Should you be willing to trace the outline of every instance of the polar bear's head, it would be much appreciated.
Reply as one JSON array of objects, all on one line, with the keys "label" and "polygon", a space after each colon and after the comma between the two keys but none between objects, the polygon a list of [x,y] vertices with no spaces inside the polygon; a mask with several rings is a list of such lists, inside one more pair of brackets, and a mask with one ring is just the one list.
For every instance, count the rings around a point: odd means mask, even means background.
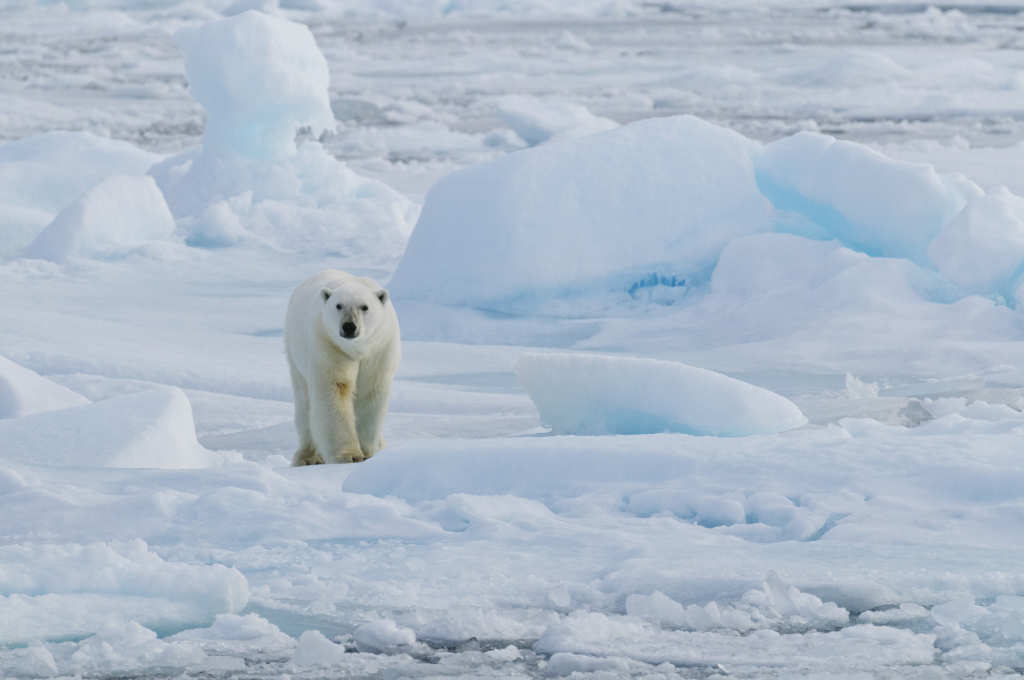
[{"label": "polar bear's head", "polygon": [[348,283],[336,289],[322,288],[320,294],[323,303],[322,314],[323,325],[333,343],[343,350],[359,350],[368,344],[385,317],[385,309],[388,302],[388,291],[381,289],[375,291],[360,283]]}]

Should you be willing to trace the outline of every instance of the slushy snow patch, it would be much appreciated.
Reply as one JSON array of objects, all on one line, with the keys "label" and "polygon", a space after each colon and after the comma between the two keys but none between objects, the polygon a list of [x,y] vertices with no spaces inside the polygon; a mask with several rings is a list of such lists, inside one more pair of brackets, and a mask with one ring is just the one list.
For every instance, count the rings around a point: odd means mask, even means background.
[{"label": "slushy snow patch", "polygon": [[675,362],[641,358],[578,354],[551,354],[525,353],[513,362],[516,375],[539,410],[543,422],[557,433],[582,435],[659,433],[667,431],[698,435],[739,436],[776,433],[800,427],[808,422],[796,405],[778,394],[715,372]]},{"label": "slushy snow patch", "polygon": [[115,256],[151,241],[166,240],[174,232],[175,223],[163,196],[151,176],[112,176],[88,191],[62,211],[29,246],[24,253],[24,257],[64,262],[70,257],[94,257]]},{"label": "slushy snow patch", "polygon": [[1024,198],[1013,195],[1004,187],[998,187],[985,195],[973,198],[961,212],[949,223],[928,248],[928,256],[942,274],[968,294],[983,294],[999,293],[1010,300],[1013,290],[1009,287],[1019,275],[1024,264]]},{"label": "slushy snow patch", "polygon": [[367,262],[392,264],[400,256],[419,210],[417,206],[381,182],[360,177],[330,155],[318,142],[308,141],[296,148],[296,131],[309,130],[314,137],[336,129],[328,98],[329,74],[325,60],[307,26],[251,11],[177,32],[175,38],[185,54],[185,64],[191,93],[209,113],[201,150],[190,150],[154,166],[151,173],[164,193],[186,244],[202,247],[219,247],[251,242],[285,250],[304,250],[363,258]]},{"label": "slushy snow patch", "polygon": [[758,187],[777,209],[803,214],[817,226],[819,237],[836,238],[846,246],[873,256],[905,257],[920,263],[928,262],[924,250],[970,199],[983,193],[975,184],[959,176],[940,177],[932,166],[893,160],[866,146],[810,132],[801,132],[766,145],[754,155]]},{"label": "slushy snow patch", "polygon": [[576,138],[619,127],[618,123],[610,119],[596,116],[582,105],[561,101],[548,101],[526,96],[504,96],[497,101],[496,117],[509,127],[530,146]]},{"label": "slushy snow patch", "polygon": [[89,400],[81,395],[63,386],[46,379],[34,372],[15,363],[0,355],[0,419],[18,418],[24,416],[60,409],[89,404]]},{"label": "slushy snow patch", "polygon": [[571,291],[602,284],[626,290],[630,284],[653,275],[677,283],[709,273],[722,248],[735,236],[770,230],[772,225],[755,182],[750,153],[754,143],[733,132],[689,116],[645,120],[575,140],[528,149],[447,175],[432,186],[406,251],[389,285],[396,299],[428,300],[443,305],[517,305],[534,293]]},{"label": "slushy snow patch", "polygon": [[172,387],[121,396],[85,405],[0,421],[0,439],[5,443],[1,455],[7,459],[34,464],[80,467],[158,468],[166,469],[211,467],[221,464],[221,456],[205,449],[197,441],[190,402],[182,390]]}]

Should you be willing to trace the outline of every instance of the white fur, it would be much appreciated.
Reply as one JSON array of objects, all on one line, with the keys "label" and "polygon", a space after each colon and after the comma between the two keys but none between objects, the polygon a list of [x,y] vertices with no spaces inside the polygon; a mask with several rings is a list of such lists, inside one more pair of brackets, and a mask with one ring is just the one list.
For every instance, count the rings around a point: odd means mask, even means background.
[{"label": "white fur", "polygon": [[[389,399],[392,381],[400,359],[400,332],[396,314],[387,292],[371,279],[335,270],[324,270],[301,283],[292,294],[286,315],[285,342],[294,391],[295,417],[300,443],[292,462],[293,466],[327,463],[360,462],[387,445],[381,433]],[[358,335],[346,338],[345,330],[351,334],[354,327]]]}]

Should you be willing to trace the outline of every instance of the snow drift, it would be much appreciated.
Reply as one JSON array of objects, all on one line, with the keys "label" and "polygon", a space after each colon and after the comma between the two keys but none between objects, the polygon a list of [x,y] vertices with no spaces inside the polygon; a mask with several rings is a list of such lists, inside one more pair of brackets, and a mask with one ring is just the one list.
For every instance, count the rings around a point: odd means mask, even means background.
[{"label": "snow drift", "polygon": [[155,390],[126,395],[90,404],[0,421],[0,437],[4,442],[2,457],[10,460],[35,464],[81,467],[159,468],[199,468],[219,465],[220,456],[203,448],[196,439],[190,403],[182,391],[172,386]]},{"label": "snow drift", "polygon": [[125,142],[102,138],[87,132],[48,132],[39,135],[0,144],[0,257],[14,257],[19,255],[57,214],[88,190],[112,175],[143,175],[160,157]]},{"label": "snow drift", "polygon": [[16,418],[53,410],[85,405],[90,403],[87,398],[65,387],[52,382],[34,372],[19,365],[0,355],[0,419]]},{"label": "snow drift", "polygon": [[583,354],[555,354],[525,353],[516,358],[514,365],[516,375],[540,412],[542,421],[557,434],[593,435],[612,434],[643,434],[667,432],[717,436],[743,436],[759,434],[774,434],[799,427],[808,422],[798,408],[787,399],[772,392],[715,372],[679,363],[651,359]]},{"label": "snow drift", "polygon": [[164,240],[170,237],[176,227],[163,196],[150,176],[135,177],[115,175],[107,178],[97,186],[89,190],[60,213],[53,221],[25,250],[23,257],[51,260],[59,263],[76,256],[95,257],[122,255],[131,249],[151,241]]}]

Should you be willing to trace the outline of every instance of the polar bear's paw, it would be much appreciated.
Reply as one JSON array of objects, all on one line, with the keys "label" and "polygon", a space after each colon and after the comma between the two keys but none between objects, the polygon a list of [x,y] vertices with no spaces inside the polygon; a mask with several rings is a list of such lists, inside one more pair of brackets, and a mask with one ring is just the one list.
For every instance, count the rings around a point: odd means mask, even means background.
[{"label": "polar bear's paw", "polygon": [[293,457],[291,465],[294,466],[302,466],[324,464],[324,460],[315,449],[309,448],[300,448]]},{"label": "polar bear's paw", "polygon": [[347,463],[362,462],[365,458],[363,452],[357,448],[348,448],[335,452],[331,457],[330,462],[337,463]]}]

